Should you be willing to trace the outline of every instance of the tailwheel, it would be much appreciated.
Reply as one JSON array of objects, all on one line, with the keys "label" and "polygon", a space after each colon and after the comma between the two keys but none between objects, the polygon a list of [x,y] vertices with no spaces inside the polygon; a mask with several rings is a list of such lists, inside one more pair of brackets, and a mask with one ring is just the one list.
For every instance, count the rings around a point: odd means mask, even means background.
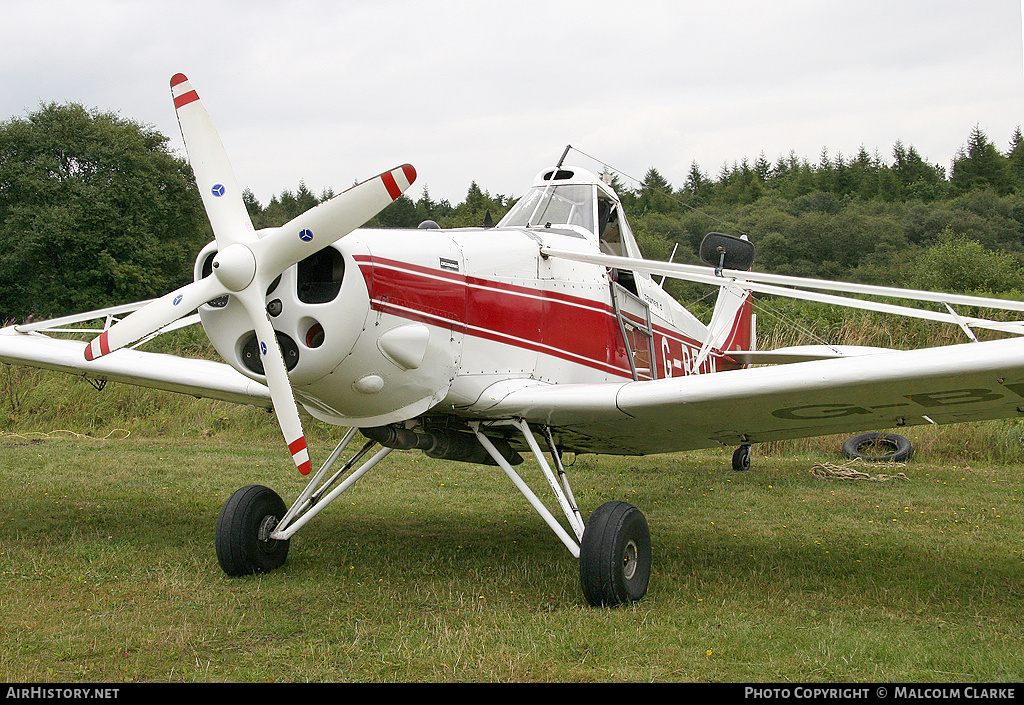
[{"label": "tailwheel", "polygon": [[751,457],[751,446],[746,444],[738,447],[734,452],[732,458],[732,467],[734,471],[744,471],[749,470]]},{"label": "tailwheel", "polygon": [[233,493],[221,510],[216,524],[215,543],[218,562],[228,576],[238,576],[268,572],[281,566],[286,560],[290,541],[269,538],[271,533],[285,514],[286,508],[282,499],[272,490],[263,486],[251,485],[242,488]]},{"label": "tailwheel", "polygon": [[652,553],[649,529],[644,515],[633,505],[619,501],[612,501],[601,506],[592,514],[586,525],[580,547],[580,574],[583,594],[591,606],[616,606],[627,602],[638,601],[646,594],[651,571]]}]

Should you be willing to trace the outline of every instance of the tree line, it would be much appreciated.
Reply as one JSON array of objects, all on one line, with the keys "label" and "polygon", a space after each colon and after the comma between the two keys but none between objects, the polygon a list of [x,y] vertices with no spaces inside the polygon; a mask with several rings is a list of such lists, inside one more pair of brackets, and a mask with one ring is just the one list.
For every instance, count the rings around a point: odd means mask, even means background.
[{"label": "tree line", "polygon": [[695,262],[698,243],[706,232],[716,230],[746,235],[757,245],[756,269],[783,274],[952,291],[981,291],[1000,294],[1024,291],[1021,264],[1024,254],[1024,142],[1019,127],[1011,137],[1008,149],[1001,152],[980,128],[975,127],[947,170],[923,160],[915,148],[896,143],[889,161],[861,150],[852,159],[823,152],[815,163],[791,154],[771,165],[763,157],[723,167],[715,179],[707,176],[693,164],[684,184],[676,190],[652,167],[638,188],[624,190],[622,197],[646,257],[666,259],[678,242],[677,259]]},{"label": "tree line", "polygon": [[[756,269],[786,274],[958,291],[977,291],[1019,297],[1024,289],[1024,140],[1018,127],[1002,151],[976,126],[947,169],[924,160],[915,148],[898,142],[887,157],[861,150],[850,156],[823,151],[814,161],[792,153],[771,163],[763,156],[723,166],[714,177],[693,163],[682,185],[673,186],[652,166],[638,184],[612,177],[645,257],[695,263],[700,241],[709,230],[747,235],[757,248]],[[190,280],[195,255],[212,237],[189,166],[156,130],[116,114],[87,109],[79,105],[51,103],[25,116],[0,123],[0,314],[6,319],[58,315],[161,295]],[[473,181],[461,203],[433,199],[425,187],[418,196],[403,195],[366,224],[370,227],[413,227],[428,219],[444,227],[469,227],[497,221],[516,201],[513,195],[491,194]],[[243,198],[256,228],[278,226],[335,194],[330,189],[316,195],[302,183],[261,204],[249,190]],[[693,286],[669,280],[668,288],[684,302],[704,295]]]}]

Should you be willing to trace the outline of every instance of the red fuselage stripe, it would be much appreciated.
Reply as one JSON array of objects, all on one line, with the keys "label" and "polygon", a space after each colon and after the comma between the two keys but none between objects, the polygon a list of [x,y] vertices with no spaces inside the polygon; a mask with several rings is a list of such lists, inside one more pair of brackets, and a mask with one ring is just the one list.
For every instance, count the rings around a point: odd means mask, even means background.
[{"label": "red fuselage stripe", "polygon": [[[357,256],[371,299],[371,306],[376,310],[428,324],[445,326],[472,336],[504,343],[584,365],[617,376],[631,378],[630,366],[614,311],[610,304],[565,294],[484,279],[371,256]],[[699,344],[673,330],[655,327],[655,353],[660,349],[658,341],[667,338],[689,348],[700,348]]]}]

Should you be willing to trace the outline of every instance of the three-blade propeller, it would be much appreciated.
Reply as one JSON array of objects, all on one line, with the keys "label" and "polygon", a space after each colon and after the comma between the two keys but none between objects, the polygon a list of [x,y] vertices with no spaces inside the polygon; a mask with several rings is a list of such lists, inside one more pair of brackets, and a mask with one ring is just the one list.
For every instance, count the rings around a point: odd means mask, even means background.
[{"label": "three-blade propeller", "polygon": [[155,300],[121,320],[90,342],[84,353],[89,361],[131,344],[163,328],[208,301],[228,294],[237,298],[249,316],[259,343],[266,379],[280,427],[298,470],[307,475],[311,468],[302,425],[278,339],[266,310],[265,293],[273,280],[288,267],[313,254],[356,229],[397,198],[410,186],[417,176],[412,166],[404,165],[363,182],[308,211],[281,227],[255,232],[222,143],[205,108],[185,75],[177,74],[171,80],[171,90],[185,146],[218,247],[212,274]]}]

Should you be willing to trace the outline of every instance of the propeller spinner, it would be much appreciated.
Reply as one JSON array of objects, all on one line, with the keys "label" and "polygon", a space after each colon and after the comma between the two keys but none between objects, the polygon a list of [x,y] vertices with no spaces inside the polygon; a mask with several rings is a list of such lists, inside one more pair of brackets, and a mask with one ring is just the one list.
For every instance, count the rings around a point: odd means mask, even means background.
[{"label": "propeller spinner", "polygon": [[171,89],[185,146],[218,247],[212,275],[193,282],[155,300],[121,320],[90,342],[84,353],[89,361],[128,345],[158,331],[208,301],[229,294],[239,299],[255,330],[266,377],[278,422],[297,468],[305,476],[311,469],[304,433],[280,346],[266,309],[265,292],[272,281],[285,269],[352,232],[397,198],[415,181],[416,173],[412,165],[403,165],[363,182],[304,213],[283,226],[255,232],[221,140],[198,95],[185,75],[177,73],[171,80]]}]

